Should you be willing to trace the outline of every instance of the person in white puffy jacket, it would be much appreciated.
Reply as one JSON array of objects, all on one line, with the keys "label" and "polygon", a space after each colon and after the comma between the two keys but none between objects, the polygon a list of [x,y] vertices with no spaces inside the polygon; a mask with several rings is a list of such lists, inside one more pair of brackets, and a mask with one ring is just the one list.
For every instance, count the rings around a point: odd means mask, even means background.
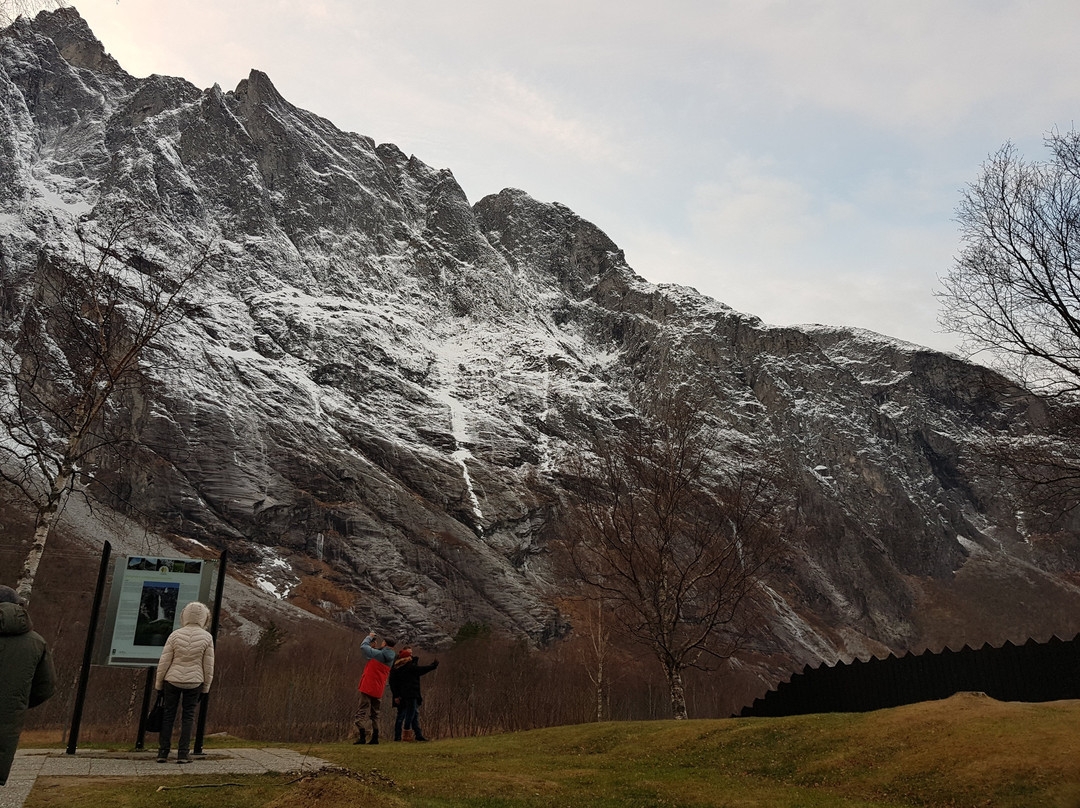
[{"label": "person in white puffy jacket", "polygon": [[214,668],[214,640],[206,629],[210,620],[210,609],[200,602],[190,602],[181,612],[181,627],[173,631],[166,640],[157,669],[155,686],[158,691],[164,691],[164,706],[157,759],[159,763],[167,762],[171,744],[171,739],[178,706],[181,710],[181,728],[177,746],[177,763],[190,763],[189,751],[192,729],[200,695],[208,692],[213,678]]}]

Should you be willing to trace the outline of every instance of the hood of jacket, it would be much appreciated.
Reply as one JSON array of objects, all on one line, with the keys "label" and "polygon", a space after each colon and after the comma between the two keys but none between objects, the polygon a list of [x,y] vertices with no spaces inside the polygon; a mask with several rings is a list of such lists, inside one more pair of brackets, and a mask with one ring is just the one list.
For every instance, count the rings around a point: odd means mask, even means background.
[{"label": "hood of jacket", "polygon": [[32,624],[28,612],[24,606],[12,603],[0,603],[0,636],[24,634],[32,630]]},{"label": "hood of jacket", "polygon": [[194,626],[205,629],[208,628],[210,620],[210,612],[209,608],[200,602],[192,602],[185,606],[181,613],[181,626]]}]

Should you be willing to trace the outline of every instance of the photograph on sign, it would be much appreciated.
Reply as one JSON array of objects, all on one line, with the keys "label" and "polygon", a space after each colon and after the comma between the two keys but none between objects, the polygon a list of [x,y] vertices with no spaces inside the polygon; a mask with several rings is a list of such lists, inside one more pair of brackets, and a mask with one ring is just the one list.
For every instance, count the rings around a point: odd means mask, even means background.
[{"label": "photograph on sign", "polygon": [[134,646],[163,646],[168,636],[172,632],[176,616],[180,584],[175,582],[144,581],[140,601],[133,642]]}]

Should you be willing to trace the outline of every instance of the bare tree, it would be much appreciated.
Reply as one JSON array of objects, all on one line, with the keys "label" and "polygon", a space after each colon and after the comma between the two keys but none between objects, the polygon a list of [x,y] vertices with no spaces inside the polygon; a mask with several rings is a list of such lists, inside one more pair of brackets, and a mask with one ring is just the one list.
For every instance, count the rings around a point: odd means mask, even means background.
[{"label": "bare tree", "polygon": [[1011,143],[1004,146],[983,165],[980,177],[966,189],[957,211],[963,245],[950,274],[943,279],[941,325],[963,336],[965,348],[972,353],[987,352],[994,363],[1014,378],[1042,392],[1080,392],[1080,206],[1080,134],[1054,132],[1046,140],[1052,157],[1046,162],[1026,162]]},{"label": "bare tree", "polygon": [[66,4],[61,0],[0,0],[0,27],[5,27],[9,25],[20,16],[31,16],[44,8],[60,8]]},{"label": "bare tree", "polygon": [[679,720],[687,716],[682,674],[689,668],[711,669],[731,655],[745,635],[744,610],[766,567],[778,557],[781,547],[779,494],[766,476],[745,470],[716,472],[719,445],[700,408],[689,400],[670,395],[647,403],[642,417],[629,419],[615,435],[593,439],[590,456],[571,469],[576,497],[562,543],[567,561],[590,597],[603,601],[612,620],[623,630],[647,645],[662,667],[670,690],[672,715]]},{"label": "bare tree", "polygon": [[146,351],[166,328],[183,318],[182,293],[203,270],[212,253],[205,246],[178,263],[149,255],[141,221],[129,218],[98,231],[81,224],[77,230],[82,253],[75,261],[42,252],[39,256],[28,299],[20,301],[18,286],[4,277],[4,354],[0,364],[0,477],[18,489],[36,509],[34,538],[16,586],[22,597],[29,597],[44,549],[62,502],[81,474],[87,480],[93,456],[130,440],[116,424],[117,400],[142,382]]},{"label": "bare tree", "polygon": [[594,689],[596,698],[596,721],[603,721],[605,713],[604,706],[609,685],[607,675],[607,665],[610,654],[610,646],[611,634],[604,617],[604,602],[602,597],[595,600],[595,615],[588,625],[588,649],[592,664],[587,671],[591,683]]},{"label": "bare tree", "polygon": [[556,600],[560,609],[566,613],[573,628],[574,642],[569,645],[574,659],[578,661],[588,680],[589,707],[595,721],[602,722],[607,714],[615,665],[613,659],[615,651],[611,627],[606,616],[607,606],[602,597],[582,598],[576,591],[569,596],[562,590]]},{"label": "bare tree", "polygon": [[[968,186],[956,211],[962,238],[961,249],[939,295],[942,326],[963,336],[965,351],[983,356],[1015,382],[1059,400],[1048,405],[1047,435],[986,439],[979,450],[998,466],[999,475],[1020,484],[1027,494],[1028,517],[1047,525],[1059,522],[1080,503],[1080,456],[1076,449],[1080,426],[1077,395],[1080,389],[1080,133],[1053,132],[1045,138],[1050,157],[1042,162],[1025,160],[1013,145],[1007,143],[982,166],[979,178]],[[986,380],[1000,394],[1022,401],[1027,394],[988,373]]]}]

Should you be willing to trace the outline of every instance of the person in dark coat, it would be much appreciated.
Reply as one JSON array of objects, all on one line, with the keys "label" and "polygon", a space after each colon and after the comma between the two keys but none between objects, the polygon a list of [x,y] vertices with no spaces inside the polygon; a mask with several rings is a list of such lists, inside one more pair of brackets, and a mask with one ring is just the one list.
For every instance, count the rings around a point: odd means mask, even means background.
[{"label": "person in dark coat", "polygon": [[15,754],[27,709],[36,706],[52,696],[55,688],[55,675],[48,646],[43,638],[32,629],[32,623],[22,600],[12,588],[0,585],[0,786],[6,784]]},{"label": "person in dark coat", "polygon": [[403,648],[388,677],[394,705],[397,709],[394,736],[395,741],[406,740],[426,741],[419,724],[419,707],[422,701],[420,677],[438,667],[439,663],[437,659],[425,666],[419,664],[418,658],[412,656],[411,648]]}]

